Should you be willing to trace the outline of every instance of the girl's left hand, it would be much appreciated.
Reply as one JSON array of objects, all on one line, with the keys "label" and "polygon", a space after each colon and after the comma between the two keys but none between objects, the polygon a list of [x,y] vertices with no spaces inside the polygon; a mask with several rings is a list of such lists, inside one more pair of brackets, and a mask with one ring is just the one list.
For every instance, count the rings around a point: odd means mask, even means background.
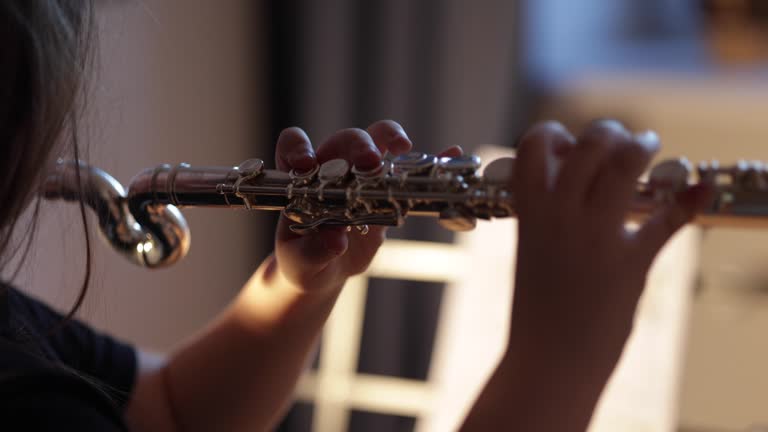
[{"label": "girl's left hand", "polygon": [[[371,226],[368,233],[364,235],[354,229],[349,232],[342,226],[324,226],[315,232],[303,235],[296,234],[288,228],[292,222],[281,215],[276,235],[275,252],[279,271],[294,285],[303,290],[320,289],[324,287],[341,287],[347,278],[365,271],[386,236],[386,226]],[[282,132],[277,142],[276,161],[278,169],[285,171],[295,170],[301,172],[309,171],[316,165],[332,159],[341,158],[363,170],[374,168],[381,163],[383,153],[389,152],[394,155],[401,155],[411,150],[412,144],[402,127],[394,121],[384,120],[373,124],[365,130],[357,129],[346,129],[338,131],[314,150],[307,135],[300,128],[289,128]],[[460,148],[454,147],[442,152],[441,156],[457,156],[463,154]]]}]

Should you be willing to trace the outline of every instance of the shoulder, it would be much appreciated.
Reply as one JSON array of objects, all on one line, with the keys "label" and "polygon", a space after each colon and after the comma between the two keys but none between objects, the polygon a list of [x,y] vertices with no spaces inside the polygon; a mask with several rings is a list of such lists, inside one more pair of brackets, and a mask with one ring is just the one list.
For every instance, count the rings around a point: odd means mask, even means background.
[{"label": "shoulder", "polygon": [[33,361],[32,365],[22,368],[4,369],[0,374],[0,420],[3,425],[3,430],[48,431],[74,430],[83,431],[122,431],[126,430],[120,413],[106,394],[80,377],[67,371],[38,365]]},{"label": "shoulder", "polygon": [[73,370],[56,365],[33,351],[31,352],[4,338],[0,338],[0,429],[12,431],[50,432],[63,430],[94,431],[122,431],[127,430],[124,426],[121,412],[108,395],[95,384]]},{"label": "shoulder", "polygon": [[[0,372],[27,362],[16,355],[5,359],[2,353],[7,350],[21,349],[36,354],[44,361],[62,366],[94,379],[113,399],[122,405],[129,397],[135,384],[137,364],[136,353],[132,345],[96,330],[89,325],[76,319],[65,319],[63,315],[51,308],[43,302],[7,285],[0,299]],[[4,315],[2,307],[7,308]]]}]

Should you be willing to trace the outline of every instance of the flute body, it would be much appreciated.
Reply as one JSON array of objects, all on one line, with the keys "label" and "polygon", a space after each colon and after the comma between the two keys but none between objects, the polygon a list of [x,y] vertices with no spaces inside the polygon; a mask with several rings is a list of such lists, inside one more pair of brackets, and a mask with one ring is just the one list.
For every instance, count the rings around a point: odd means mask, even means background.
[{"label": "flute body", "polygon": [[[89,165],[61,160],[45,181],[42,194],[48,199],[82,200],[97,213],[102,234],[111,245],[134,262],[147,267],[163,267],[178,261],[188,252],[190,234],[179,207],[220,207],[256,210],[279,210],[294,222],[290,229],[303,233],[323,225],[343,225],[359,229],[364,235],[369,225],[400,226],[408,216],[432,216],[446,229],[461,231],[473,229],[477,219],[512,217],[515,213],[513,184],[514,158],[502,158],[491,162],[480,175],[480,160],[474,156],[446,158],[415,152],[395,158],[387,158],[375,169],[361,171],[340,158],[328,161],[305,173],[279,171],[265,168],[262,160],[250,159],[234,167],[193,167],[187,164],[162,165],[142,171],[133,178],[127,190],[107,173]],[[698,216],[695,222],[708,226],[768,226],[768,176],[761,164],[743,162],[726,169],[715,163],[699,164],[696,180],[712,183],[716,193],[712,205]],[[664,161],[653,168],[646,181],[638,182],[629,217],[642,218],[652,213],[660,204],[671,200],[691,183],[694,171],[684,159]]]}]

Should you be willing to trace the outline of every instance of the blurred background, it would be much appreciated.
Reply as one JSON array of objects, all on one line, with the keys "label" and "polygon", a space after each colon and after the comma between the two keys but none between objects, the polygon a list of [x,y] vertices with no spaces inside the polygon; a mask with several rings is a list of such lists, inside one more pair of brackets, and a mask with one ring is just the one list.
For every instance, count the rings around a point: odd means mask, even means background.
[{"label": "blurred background", "polygon": [[[487,154],[508,151],[525,126],[539,119],[555,118],[577,130],[592,118],[614,117],[637,129],[655,129],[665,142],[661,157],[684,155],[692,160],[768,159],[768,1],[758,0],[490,0],[246,1],[99,0],[100,49],[84,128],[90,140],[88,158],[125,183],[142,168],[161,163],[232,164],[254,156],[273,161],[273,143],[282,128],[300,125],[317,144],[338,128],[365,127],[376,119],[391,118],[402,123],[419,150],[433,152],[452,145]],[[642,343],[621,374],[626,390],[605,406],[605,422],[602,430],[706,432],[742,431],[768,422],[768,235],[759,231],[691,229],[654,280],[660,287],[650,309]],[[171,269],[150,272],[133,267],[100,243],[96,244],[94,282],[80,317],[133,342],[162,352],[185,338],[223,308],[271,249],[274,215],[190,209],[186,212],[194,238],[189,258]],[[368,275],[357,309],[340,309],[356,316],[359,332],[348,349],[355,351],[348,374],[398,378],[403,386],[437,379],[435,364],[447,361],[438,336],[449,339],[447,312],[452,270],[443,262],[444,277]],[[83,273],[83,243],[76,208],[46,203],[46,214],[28,265],[15,282],[65,309],[73,302]],[[302,382],[299,400],[278,429],[282,431],[380,431],[449,430],[427,425],[418,410],[373,403],[355,405],[353,396],[323,400],[328,390]],[[514,237],[478,233],[473,243],[437,228],[435,221],[412,219],[389,237],[435,251],[475,248],[504,258],[484,281],[508,286]],[[338,343],[336,349],[317,358],[312,368],[319,375],[334,363]],[[390,255],[417,264],[426,257],[414,249],[411,255]],[[494,359],[472,360],[475,351],[463,353],[483,369]],[[478,254],[461,264],[472,274]],[[681,273],[693,275],[674,286],[667,286]],[[389,387],[372,387],[372,395],[384,394]],[[319,410],[336,410],[333,422]],[[440,417],[437,401],[428,415]],[[380,261],[379,268],[398,265]],[[472,318],[461,323],[471,329]]]}]

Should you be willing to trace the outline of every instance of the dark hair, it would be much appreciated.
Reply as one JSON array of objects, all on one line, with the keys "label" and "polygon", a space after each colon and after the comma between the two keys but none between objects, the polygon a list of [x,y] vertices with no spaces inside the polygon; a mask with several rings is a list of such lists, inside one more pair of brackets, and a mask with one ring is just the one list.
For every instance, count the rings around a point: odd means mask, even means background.
[{"label": "dark hair", "polygon": [[[0,5],[0,269],[4,269],[12,257],[12,235],[24,210],[34,202],[33,219],[24,231],[27,245],[21,259],[22,263],[29,248],[29,236],[35,229],[39,207],[38,190],[55,151],[69,149],[75,159],[79,158],[77,131],[78,106],[82,101],[84,75],[89,66],[91,41],[93,34],[93,6],[90,0],[1,0]],[[79,307],[87,290],[90,272],[90,245],[84,206],[81,201],[80,209],[86,233],[86,248],[87,254],[85,278],[79,296],[67,318],[71,317]]]}]

